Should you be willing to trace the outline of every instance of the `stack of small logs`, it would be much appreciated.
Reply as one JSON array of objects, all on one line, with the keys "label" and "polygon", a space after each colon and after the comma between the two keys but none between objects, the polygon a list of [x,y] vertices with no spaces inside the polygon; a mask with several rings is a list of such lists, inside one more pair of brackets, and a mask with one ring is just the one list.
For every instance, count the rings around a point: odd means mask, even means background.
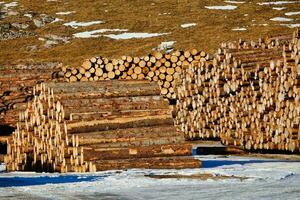
[{"label": "stack of small logs", "polygon": [[7,143],[7,154],[4,159],[6,165],[7,171],[23,171],[30,170],[45,172],[43,171],[48,171],[52,172],[56,171],[61,172],[73,171],[78,172],[91,171],[95,171],[95,166],[90,162],[84,162],[83,149],[79,147],[79,142],[78,137],[68,137],[66,122],[64,119],[64,109],[60,102],[55,97],[52,89],[42,83],[37,85],[33,89],[33,100],[28,102],[26,110],[19,113],[19,119],[16,129]]},{"label": "stack of small logs", "polygon": [[300,152],[300,129],[299,125],[300,107],[299,101],[300,75],[299,54],[300,44],[298,29],[293,35],[284,35],[248,42],[240,40],[239,42],[223,44],[213,61],[203,62],[191,66],[183,72],[179,81],[177,91],[176,120],[176,126],[185,133],[185,137],[192,140],[199,139],[220,139],[224,144],[239,146],[249,150],[277,150],[295,152]]},{"label": "stack of small logs", "polygon": [[18,119],[18,113],[26,108],[27,101],[33,98],[32,93],[32,88],[38,83],[49,80],[55,79],[59,77],[59,73],[61,66],[57,63],[51,63],[47,64],[23,65],[14,66],[10,67],[1,67],[0,72],[0,125],[15,126]]},{"label": "stack of small logs", "polygon": [[94,57],[83,62],[81,66],[76,68],[72,67],[63,67],[62,70],[65,75],[67,82],[86,81],[110,80],[115,79],[126,79],[141,80],[146,79],[157,82],[160,86],[162,95],[170,99],[175,99],[176,97],[174,91],[175,81],[178,77],[184,67],[188,67],[192,63],[209,60],[211,57],[203,51],[199,51],[195,49],[188,51],[175,51],[171,53],[154,52],[146,56],[140,57],[123,56],[118,59],[109,59],[101,57]]},{"label": "stack of small logs", "polygon": [[191,168],[200,166],[201,162],[190,157],[192,149],[191,144],[185,143],[183,134],[177,131],[173,125],[172,110],[166,100],[160,94],[160,90],[157,84],[142,80],[114,80],[110,81],[84,82],[69,83],[61,82],[62,83],[49,82],[36,86],[33,91],[33,100],[29,102],[25,111],[20,113],[17,128],[12,137],[8,142],[8,154],[5,158],[8,171],[15,170],[56,171],[63,172],[76,171],[74,172],[96,171],[114,169],[141,168]]}]

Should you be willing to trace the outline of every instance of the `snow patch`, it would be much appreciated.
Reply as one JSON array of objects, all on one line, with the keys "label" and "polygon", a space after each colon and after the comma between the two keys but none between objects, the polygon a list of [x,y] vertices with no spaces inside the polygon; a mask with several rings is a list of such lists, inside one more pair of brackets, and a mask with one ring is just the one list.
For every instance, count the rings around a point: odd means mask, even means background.
[{"label": "snow patch", "polygon": [[252,26],[268,26],[268,24],[252,24]]},{"label": "snow patch", "polygon": [[233,1],[230,0],[226,1],[223,2],[227,3],[238,4],[242,4],[246,2],[244,1]]},{"label": "snow patch", "polygon": [[72,21],[64,24],[66,26],[72,26],[70,27],[77,29],[75,28],[82,27],[90,26],[92,25],[104,23],[104,22],[99,20],[99,21],[83,22]]},{"label": "snow patch", "polygon": [[0,166],[0,172],[2,172],[6,170],[6,167],[4,163],[1,163]]},{"label": "snow patch", "polygon": [[55,18],[55,20],[50,23],[54,23],[59,22],[61,21],[65,21],[64,20],[59,18]]},{"label": "snow patch", "polygon": [[77,38],[96,38],[102,36],[97,33],[113,32],[125,32],[129,30],[127,29],[99,29],[97,30],[89,31],[81,32],[73,34],[74,37]]},{"label": "snow patch", "polygon": [[55,14],[60,15],[68,15],[76,12],[74,11],[68,11],[64,12],[58,12]]},{"label": "snow patch", "polygon": [[24,14],[24,16],[30,18],[31,19],[32,18],[32,14],[26,13],[28,14]]},{"label": "snow patch", "polygon": [[147,38],[156,37],[168,34],[171,34],[169,33],[137,33],[134,32],[130,33],[126,33],[116,34],[112,34],[104,35],[105,37],[109,37],[109,38],[118,40],[121,39],[126,39],[143,38]]},{"label": "snow patch", "polygon": [[196,23],[185,23],[187,24],[183,24],[179,25],[183,28],[187,28],[190,27],[195,26],[198,24]]},{"label": "snow patch", "polygon": [[238,28],[234,28],[231,30],[236,31],[246,31],[248,29],[241,27],[243,28],[236,27]]},{"label": "snow patch", "polygon": [[272,18],[269,20],[274,21],[285,22],[289,21],[293,21],[294,20],[290,18],[280,17],[274,17],[276,18]]},{"label": "snow patch", "polygon": [[18,2],[10,2],[12,3],[8,3],[4,4],[5,9],[6,8],[15,7],[18,5]]},{"label": "snow patch", "polygon": [[160,43],[162,44],[158,45],[157,50],[164,51],[171,51],[173,48],[173,46],[176,41],[164,41],[166,42],[162,42]]},{"label": "snow patch", "polygon": [[164,12],[166,13],[160,13],[157,15],[170,15],[172,13],[168,13]]},{"label": "snow patch", "polygon": [[272,2],[264,2],[256,3],[259,5],[277,5],[288,4],[299,3],[299,1],[276,1]]},{"label": "snow patch", "polygon": [[300,13],[300,11],[296,11],[298,12],[289,12],[285,13],[285,15],[290,16],[295,15],[299,15]]},{"label": "snow patch", "polygon": [[285,26],[289,28],[300,28],[300,24],[280,24],[281,26]]},{"label": "snow patch", "polygon": [[286,9],[286,7],[272,7],[273,10],[281,10]]},{"label": "snow patch", "polygon": [[222,6],[205,6],[205,8],[213,10],[233,10],[237,8],[237,6],[229,5],[226,5]]}]

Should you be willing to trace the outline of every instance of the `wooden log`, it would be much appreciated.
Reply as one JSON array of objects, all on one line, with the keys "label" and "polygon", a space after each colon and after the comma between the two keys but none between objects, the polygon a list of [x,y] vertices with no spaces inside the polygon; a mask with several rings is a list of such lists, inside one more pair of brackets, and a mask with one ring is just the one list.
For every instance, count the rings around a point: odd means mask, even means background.
[{"label": "wooden log", "polygon": [[103,148],[93,148],[85,147],[84,150],[84,155],[87,155],[86,160],[101,160],[118,159],[141,158],[157,157],[178,156],[187,156],[191,155],[191,148],[192,150],[191,144],[176,144],[174,145],[156,145],[141,147],[118,148],[113,148],[109,149]]},{"label": "wooden log", "polygon": [[183,157],[175,158],[165,158],[159,157],[161,158],[155,158],[145,159],[147,158],[139,159],[134,159],[122,160],[122,162],[116,162],[112,160],[112,161],[107,160],[106,162],[97,161],[96,163],[96,167],[98,171],[101,171],[109,169],[119,169],[136,168],[140,168],[161,169],[174,169],[193,168],[197,168],[201,165],[201,161],[190,158]]},{"label": "wooden log", "polygon": [[83,62],[82,66],[85,70],[89,70],[92,66],[92,63],[88,60],[87,60]]},{"label": "wooden log", "polygon": [[157,51],[153,53],[153,56],[157,59],[155,60],[160,60],[163,56],[164,55],[160,52]]}]

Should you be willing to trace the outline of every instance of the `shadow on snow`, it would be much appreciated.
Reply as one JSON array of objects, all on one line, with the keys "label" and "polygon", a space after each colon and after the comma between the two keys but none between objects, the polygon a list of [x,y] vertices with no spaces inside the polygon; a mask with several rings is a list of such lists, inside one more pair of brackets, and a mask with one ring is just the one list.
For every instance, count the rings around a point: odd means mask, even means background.
[{"label": "shadow on snow", "polygon": [[252,159],[254,160],[202,160],[202,168],[211,168],[218,167],[226,165],[243,165],[247,164],[262,163],[266,163],[283,162],[298,162],[300,161],[295,161],[277,160],[258,160]]},{"label": "shadow on snow", "polygon": [[54,184],[82,182],[89,182],[98,180],[103,179],[109,175],[98,176],[94,176],[64,175],[60,175],[55,177],[49,176],[29,177],[0,177],[0,187],[10,187],[17,186],[15,187],[26,186],[42,185],[49,184]]}]

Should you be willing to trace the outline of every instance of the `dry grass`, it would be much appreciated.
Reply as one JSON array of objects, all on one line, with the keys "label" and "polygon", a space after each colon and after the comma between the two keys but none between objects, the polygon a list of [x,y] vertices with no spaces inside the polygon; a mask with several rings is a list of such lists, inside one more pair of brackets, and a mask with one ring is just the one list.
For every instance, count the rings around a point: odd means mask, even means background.
[{"label": "dry grass", "polygon": [[[85,58],[89,58],[95,55],[100,55],[110,57],[117,57],[124,54],[135,55],[143,55],[149,52],[161,42],[173,40],[177,42],[173,46],[177,49],[185,49],[196,48],[212,53],[218,48],[221,42],[236,40],[239,38],[256,39],[261,36],[281,34],[282,33],[292,32],[292,29],[279,25],[281,23],[268,20],[273,17],[285,17],[284,13],[290,11],[299,11],[300,4],[293,4],[279,5],[287,8],[281,11],[271,9],[274,6],[260,6],[256,3],[264,0],[247,1],[243,4],[231,4],[239,7],[235,10],[224,11],[218,10],[208,10],[204,6],[215,5],[227,5],[223,1],[217,0],[212,1],[206,0],[133,0],[129,1],[125,0],[116,0],[112,1],[104,0],[68,0],[55,2],[24,0],[19,0],[19,6],[15,8],[22,14],[31,11],[41,14],[43,13],[63,19],[64,22],[51,23],[41,28],[36,28],[32,27],[32,31],[37,35],[26,38],[22,38],[4,41],[0,41],[0,65],[8,65],[24,63],[58,61],[68,65],[79,65]],[[51,48],[45,48],[42,41],[37,40],[47,34],[54,34],[62,36],[70,36],[74,33],[89,30],[94,30],[100,28],[118,28],[129,29],[130,32],[152,32],[156,33],[167,32],[171,33],[168,35],[145,39],[115,40],[104,37],[85,39],[72,39],[70,43],[62,44],[57,45]],[[76,29],[64,26],[62,24],[73,20],[80,21],[85,21],[104,20],[105,23]],[[28,21],[28,18],[18,16],[8,17],[2,21],[12,22],[19,21]],[[76,11],[76,13],[64,16],[59,16],[54,13],[63,11]],[[197,26],[184,29],[179,26],[185,23],[197,23]],[[237,27],[245,27],[248,31],[232,31],[231,29]],[[28,46],[37,45],[39,50],[33,51],[29,51]],[[300,15],[296,16],[289,16],[295,19],[294,23],[300,23]],[[252,25],[254,24],[268,24],[268,26]],[[163,15],[162,13],[172,13]]]}]

